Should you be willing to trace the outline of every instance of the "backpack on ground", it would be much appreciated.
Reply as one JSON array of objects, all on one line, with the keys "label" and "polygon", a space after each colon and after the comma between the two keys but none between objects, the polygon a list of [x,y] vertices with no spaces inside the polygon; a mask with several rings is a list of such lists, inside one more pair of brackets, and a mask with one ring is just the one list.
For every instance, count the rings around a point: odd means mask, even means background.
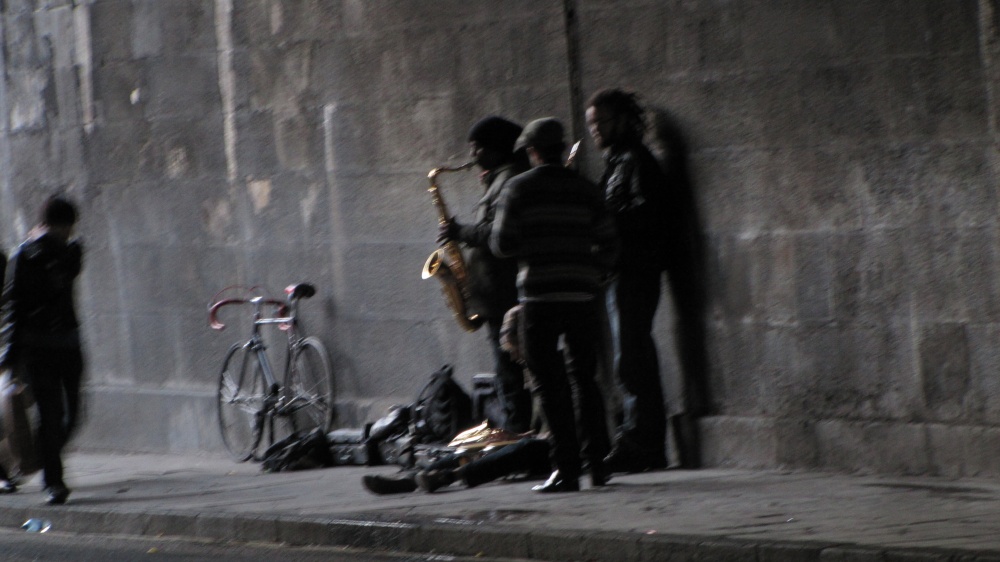
[{"label": "backpack on ground", "polygon": [[262,471],[269,472],[292,471],[334,466],[335,462],[326,433],[320,428],[316,428],[307,433],[297,432],[271,445],[265,452],[262,461]]},{"label": "backpack on ground", "polygon": [[452,378],[453,370],[452,365],[444,365],[441,369],[431,375],[431,379],[421,391],[412,408],[412,435],[419,443],[446,443],[461,431],[472,425],[472,401],[468,393]]}]

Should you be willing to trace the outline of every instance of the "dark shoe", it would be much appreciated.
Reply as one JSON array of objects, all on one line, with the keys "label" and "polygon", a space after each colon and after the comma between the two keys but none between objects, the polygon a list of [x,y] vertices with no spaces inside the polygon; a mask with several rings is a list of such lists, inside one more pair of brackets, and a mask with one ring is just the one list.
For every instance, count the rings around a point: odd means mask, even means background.
[{"label": "dark shoe", "polygon": [[390,476],[369,474],[363,476],[362,481],[364,487],[370,492],[377,495],[382,495],[404,493],[409,493],[415,491],[417,487],[416,481],[412,475],[400,476]]},{"label": "dark shoe", "polygon": [[601,487],[606,485],[610,477],[603,464],[603,462],[598,461],[590,463],[591,486],[596,487]]},{"label": "dark shoe", "polygon": [[4,480],[0,482],[0,495],[5,494],[11,494],[17,492],[18,488],[12,481]]},{"label": "dark shoe", "polygon": [[46,488],[46,503],[49,505],[61,505],[65,504],[70,494],[70,490],[63,486],[55,486]]},{"label": "dark shoe", "polygon": [[425,492],[431,493],[440,488],[450,485],[457,479],[454,470],[441,469],[443,470],[427,470],[419,472],[416,476],[417,485]]},{"label": "dark shoe", "polygon": [[665,453],[650,454],[630,447],[616,447],[604,459],[605,470],[607,474],[620,473],[637,473],[652,470],[660,470],[668,468]]},{"label": "dark shoe", "polygon": [[565,478],[558,470],[553,472],[545,483],[532,487],[532,490],[541,493],[550,493],[575,492],[580,490],[578,478]]}]

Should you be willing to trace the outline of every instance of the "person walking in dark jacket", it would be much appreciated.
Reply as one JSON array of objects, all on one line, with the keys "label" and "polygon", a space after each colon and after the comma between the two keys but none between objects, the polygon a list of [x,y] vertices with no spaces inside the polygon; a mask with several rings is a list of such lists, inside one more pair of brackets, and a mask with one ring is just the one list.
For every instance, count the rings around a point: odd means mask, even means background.
[{"label": "person walking in dark jacket", "polygon": [[500,346],[500,330],[505,312],[517,304],[516,278],[518,266],[514,260],[495,256],[490,249],[488,243],[498,203],[510,178],[528,169],[528,163],[522,153],[515,154],[513,147],[523,127],[501,117],[491,116],[478,121],[470,130],[468,136],[471,154],[477,164],[483,171],[481,178],[485,191],[478,204],[474,224],[462,224],[453,218],[440,225],[438,241],[455,240],[468,247],[467,262],[471,289],[477,310],[486,322],[488,340],[494,355],[499,397],[506,416],[504,428],[515,433],[522,433],[528,430],[532,419],[532,401],[530,393],[526,388],[522,369]]},{"label": "person walking in dark jacket", "polygon": [[660,297],[667,215],[665,211],[667,193],[666,178],[657,160],[643,143],[644,113],[636,95],[619,89],[597,91],[589,100],[586,115],[587,124],[596,146],[604,151],[605,168],[600,183],[609,211],[614,214],[621,244],[613,280],[607,290],[606,301],[616,379],[623,388],[623,422],[616,435],[613,451],[604,461],[609,472],[636,472],[667,467],[666,440],[667,416],[656,347],[652,334],[654,320]]},{"label": "person walking in dark jacket", "polygon": [[28,383],[38,407],[39,423],[36,446],[42,461],[44,485],[48,504],[64,504],[70,493],[63,479],[62,450],[75,428],[79,411],[83,359],[78,321],[74,303],[74,285],[82,267],[82,247],[72,236],[77,217],[76,207],[63,197],[52,197],[44,204],[40,223],[12,255],[4,285],[0,337],[0,367],[12,368]]},{"label": "person walking in dark jacket", "polygon": [[517,289],[523,315],[519,327],[521,354],[535,384],[552,437],[552,459],[556,469],[545,483],[532,489],[541,493],[579,491],[581,456],[569,379],[574,379],[584,439],[583,450],[590,464],[592,485],[601,486],[606,482],[602,461],[609,447],[603,399],[596,380],[597,351],[600,335],[598,300],[602,281],[615,251],[615,229],[598,188],[561,164],[565,146],[563,126],[557,119],[547,118],[529,122],[515,145],[515,150],[526,149],[533,169],[511,179],[495,220],[490,244],[495,254],[518,259]]},{"label": "person walking in dark jacket", "polygon": [[[17,492],[17,487],[15,483],[11,481],[9,475],[4,466],[0,465],[0,494],[7,494]],[[0,287],[3,286],[5,277],[7,262],[7,255],[0,250]]]}]

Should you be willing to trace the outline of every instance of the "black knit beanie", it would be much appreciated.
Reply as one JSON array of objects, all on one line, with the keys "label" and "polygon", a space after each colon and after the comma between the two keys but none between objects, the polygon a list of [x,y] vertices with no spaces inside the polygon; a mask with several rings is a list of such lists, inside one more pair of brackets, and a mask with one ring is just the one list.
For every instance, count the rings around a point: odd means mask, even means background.
[{"label": "black knit beanie", "polygon": [[468,140],[477,142],[482,146],[495,150],[507,156],[513,154],[514,144],[522,130],[521,126],[501,117],[491,116],[482,119],[473,125],[468,134]]}]

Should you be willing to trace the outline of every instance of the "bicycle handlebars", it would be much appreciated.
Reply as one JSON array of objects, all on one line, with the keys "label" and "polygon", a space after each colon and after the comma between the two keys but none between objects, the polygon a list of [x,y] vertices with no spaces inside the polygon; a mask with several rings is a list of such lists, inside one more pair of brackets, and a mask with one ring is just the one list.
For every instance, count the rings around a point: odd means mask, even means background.
[{"label": "bicycle handlebars", "polygon": [[307,283],[300,283],[287,286],[284,291],[287,296],[287,301],[264,297],[242,298],[231,298],[221,300],[212,304],[209,309],[209,324],[212,329],[220,331],[225,330],[225,324],[218,319],[217,314],[222,307],[233,304],[246,304],[256,301],[261,305],[270,305],[278,307],[276,317],[260,320],[285,320],[284,318],[292,308],[294,301],[305,298],[310,298],[317,293],[314,285]]},{"label": "bicycle handlebars", "polygon": [[[209,324],[212,329],[220,331],[225,330],[225,324],[217,319],[217,313],[222,307],[233,304],[243,304],[250,303],[253,299],[244,299],[224,299],[213,304],[209,309]],[[262,305],[272,305],[278,307],[278,316],[284,316],[287,314],[288,306],[286,302],[275,299],[264,299],[260,301]]]}]

